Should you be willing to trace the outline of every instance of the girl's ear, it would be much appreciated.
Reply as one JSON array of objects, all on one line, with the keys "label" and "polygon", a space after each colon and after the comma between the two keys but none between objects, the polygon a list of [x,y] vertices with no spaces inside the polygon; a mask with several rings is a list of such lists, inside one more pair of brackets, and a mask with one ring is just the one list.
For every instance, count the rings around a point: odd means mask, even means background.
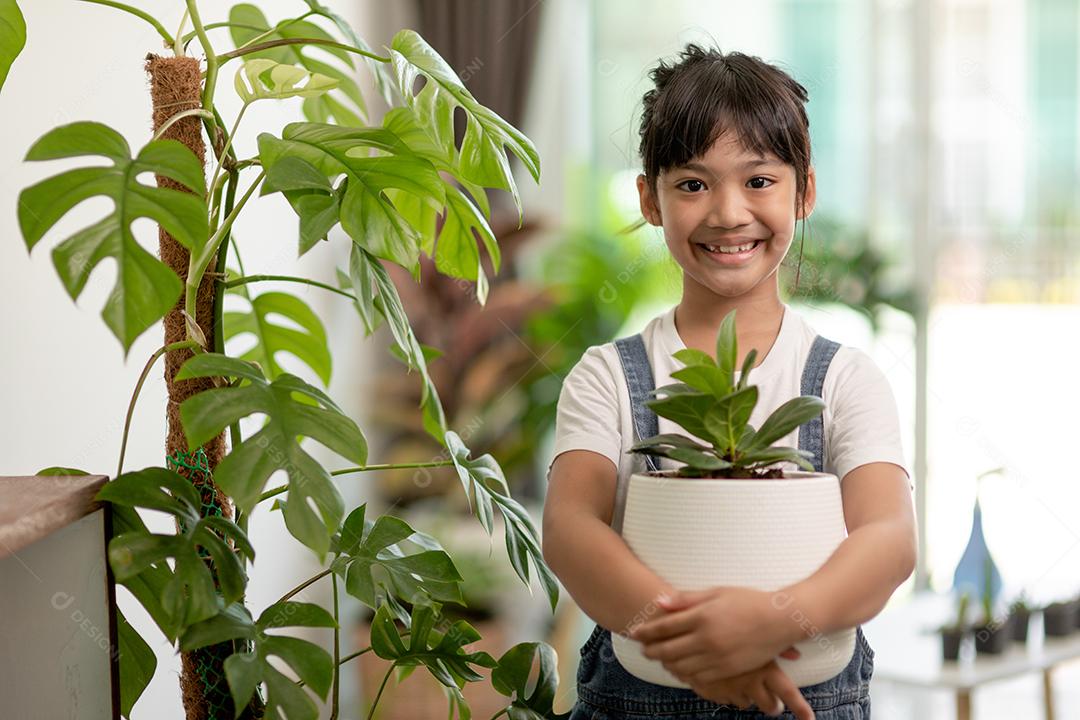
[{"label": "girl's ear", "polygon": [[655,198],[651,190],[644,174],[639,174],[636,179],[636,183],[639,194],[639,200],[641,212],[647,221],[654,226],[658,226],[662,225],[661,215]]},{"label": "girl's ear", "polygon": [[803,219],[811,215],[815,205],[816,197],[816,179],[814,166],[810,166],[808,169],[805,192],[802,207],[797,213],[797,219]]}]

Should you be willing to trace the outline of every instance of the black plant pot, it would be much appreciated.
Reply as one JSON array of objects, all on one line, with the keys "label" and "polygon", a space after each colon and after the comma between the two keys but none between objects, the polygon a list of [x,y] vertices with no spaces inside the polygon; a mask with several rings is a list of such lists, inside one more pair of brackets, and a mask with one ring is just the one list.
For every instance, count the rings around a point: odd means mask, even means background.
[{"label": "black plant pot", "polygon": [[1029,623],[1031,614],[1029,609],[1016,608],[1013,612],[1012,619],[1012,627],[1013,631],[1012,636],[1013,640],[1023,643],[1027,641]]},{"label": "black plant pot", "polygon": [[959,651],[963,638],[967,631],[961,628],[942,628],[940,632],[942,640],[942,645],[943,659],[947,661],[956,661],[959,657]]},{"label": "black plant pot", "polygon": [[1012,616],[1006,616],[1000,623],[993,620],[986,624],[977,625],[972,628],[975,638],[975,645],[977,654],[1000,654],[1006,650],[1013,634],[1013,623]]},{"label": "black plant pot", "polygon": [[1066,637],[1076,630],[1077,622],[1077,611],[1078,607],[1075,601],[1054,602],[1043,609],[1045,635],[1053,637]]}]

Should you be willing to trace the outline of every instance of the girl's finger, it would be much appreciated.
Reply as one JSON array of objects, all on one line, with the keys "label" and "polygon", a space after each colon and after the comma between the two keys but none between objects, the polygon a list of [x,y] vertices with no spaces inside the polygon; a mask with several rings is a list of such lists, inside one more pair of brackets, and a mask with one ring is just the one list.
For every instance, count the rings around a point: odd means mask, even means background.
[{"label": "girl's finger", "polygon": [[706,648],[704,640],[698,634],[686,634],[662,641],[648,644],[643,646],[643,653],[647,658],[668,662],[674,662],[690,656],[699,656]]},{"label": "girl's finger", "polygon": [[780,653],[780,657],[793,660],[798,659],[801,655],[799,650],[792,646],[786,650]]},{"label": "girl's finger", "polygon": [[755,704],[760,711],[766,715],[775,716],[782,714],[784,707],[784,703],[777,694],[770,690],[762,677],[762,679],[754,683],[752,695]]},{"label": "girl's finger", "polygon": [[794,683],[779,667],[772,663],[764,681],[766,686],[781,699],[788,709],[800,720],[814,720],[815,716],[813,710]]},{"label": "girl's finger", "polygon": [[631,629],[629,635],[631,639],[644,643],[654,642],[685,634],[696,628],[700,622],[696,607],[676,612],[654,620],[648,621]]}]

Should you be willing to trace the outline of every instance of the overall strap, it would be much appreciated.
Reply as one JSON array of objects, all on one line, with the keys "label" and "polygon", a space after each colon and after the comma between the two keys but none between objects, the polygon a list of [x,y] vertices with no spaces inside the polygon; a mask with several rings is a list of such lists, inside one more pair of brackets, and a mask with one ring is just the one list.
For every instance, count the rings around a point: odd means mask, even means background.
[{"label": "overall strap", "polygon": [[[658,434],[658,417],[655,412],[645,405],[645,401],[653,399],[649,394],[654,388],[654,377],[642,335],[640,334],[616,339],[615,344],[626,380],[628,388],[635,443],[641,440]],[[612,520],[612,526],[615,531],[621,533],[629,480],[618,473],[615,501]],[[656,471],[660,470],[658,457],[651,455],[645,455],[646,465],[649,470]]]},{"label": "overall strap", "polygon": [[[801,395],[821,397],[824,380],[829,366],[840,344],[817,334],[814,340],[809,353],[801,380]],[[817,472],[824,472],[824,438],[823,415],[821,413],[800,426],[798,448],[813,453],[812,463]]]}]

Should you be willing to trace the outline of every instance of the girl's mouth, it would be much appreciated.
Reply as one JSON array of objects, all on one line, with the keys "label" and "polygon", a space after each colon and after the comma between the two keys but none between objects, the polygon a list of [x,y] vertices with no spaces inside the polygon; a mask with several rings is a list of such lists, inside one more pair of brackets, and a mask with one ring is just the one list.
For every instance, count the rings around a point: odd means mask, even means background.
[{"label": "girl's mouth", "polygon": [[763,244],[764,240],[756,240],[750,248],[741,252],[727,252],[711,249],[707,244],[695,243],[700,252],[707,257],[709,261],[718,264],[727,266],[744,264],[758,252],[759,247]]}]

